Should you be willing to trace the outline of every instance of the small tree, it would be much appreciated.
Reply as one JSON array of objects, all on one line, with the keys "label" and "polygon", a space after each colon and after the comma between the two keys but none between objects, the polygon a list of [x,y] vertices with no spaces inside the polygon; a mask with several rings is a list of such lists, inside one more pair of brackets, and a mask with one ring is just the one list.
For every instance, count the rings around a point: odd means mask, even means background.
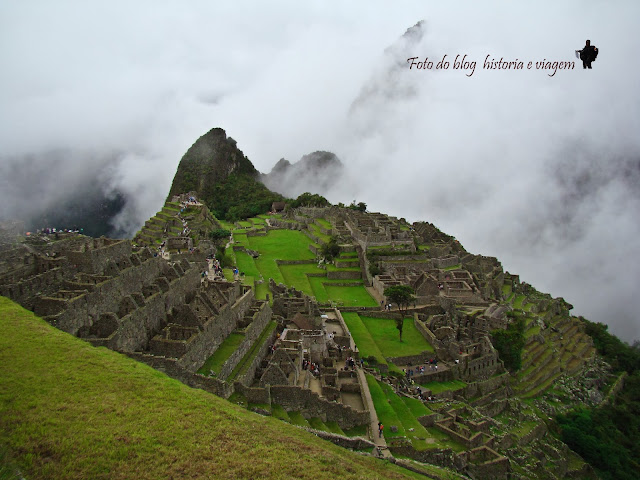
[{"label": "small tree", "polygon": [[340,247],[337,241],[336,237],[331,237],[328,243],[323,244],[321,248],[321,252],[324,257],[327,261],[331,261],[340,254]]},{"label": "small tree", "polygon": [[396,321],[396,327],[399,331],[400,341],[402,341],[402,335],[404,318],[409,305],[415,300],[414,289],[407,285],[391,286],[384,290],[384,295],[393,303],[398,304],[399,317]]}]

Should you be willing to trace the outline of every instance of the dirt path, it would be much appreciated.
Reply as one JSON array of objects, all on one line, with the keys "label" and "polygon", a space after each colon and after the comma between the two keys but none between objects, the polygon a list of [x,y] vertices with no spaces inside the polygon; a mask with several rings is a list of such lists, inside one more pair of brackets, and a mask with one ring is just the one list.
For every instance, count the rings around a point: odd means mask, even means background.
[{"label": "dirt path", "polygon": [[381,455],[385,458],[391,458],[392,456],[388,449],[384,436],[380,437],[378,434],[378,423],[379,421],[377,415],[363,369],[358,368],[357,371],[362,393],[362,397],[365,403],[365,407],[369,410],[370,414],[370,427],[369,425],[370,438],[378,448]]}]

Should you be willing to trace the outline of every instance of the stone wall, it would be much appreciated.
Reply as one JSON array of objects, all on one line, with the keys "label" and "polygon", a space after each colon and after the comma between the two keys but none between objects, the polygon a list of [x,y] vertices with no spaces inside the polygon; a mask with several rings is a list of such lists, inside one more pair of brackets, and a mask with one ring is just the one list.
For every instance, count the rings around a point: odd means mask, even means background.
[{"label": "stone wall", "polygon": [[361,437],[348,437],[341,435],[305,427],[302,428],[325,440],[327,440],[341,447],[356,450],[370,450],[376,447],[374,443]]},{"label": "stone wall", "polygon": [[423,336],[428,343],[434,347],[440,343],[435,336],[431,331],[423,322],[418,319],[417,314],[414,314],[414,325],[416,328]]},{"label": "stone wall", "polygon": [[327,271],[327,278],[330,279],[351,280],[358,279],[362,278],[362,272],[360,271],[348,270],[346,271]]},{"label": "stone wall", "polygon": [[234,385],[235,391],[243,395],[246,399],[248,403],[263,404],[270,404],[271,402],[270,392],[269,388],[255,387],[247,387],[239,382],[235,382]]},{"label": "stone wall", "polygon": [[301,411],[305,416],[312,417],[320,417],[323,421],[328,422],[335,421],[343,429],[349,429],[361,425],[368,425],[370,418],[368,410],[358,411],[346,405],[325,400],[310,390],[295,386],[270,386],[272,402],[280,405],[287,411]]},{"label": "stone wall", "polygon": [[417,366],[427,364],[428,360],[436,356],[435,352],[424,351],[422,353],[414,355],[387,358],[387,360],[399,366],[410,365]]},{"label": "stone wall", "polygon": [[478,396],[484,396],[493,391],[494,391],[507,384],[509,378],[508,374],[501,374],[503,375],[496,376],[483,381],[471,383],[458,392],[465,398],[472,398]]},{"label": "stone wall", "polygon": [[[158,288],[151,288],[157,291],[146,298],[142,295],[131,296],[138,290],[154,285],[154,281],[162,278],[163,262],[160,258],[151,258],[139,266],[126,269],[119,276],[97,285],[93,291],[67,301],[64,312],[46,319],[53,325],[69,333],[82,337],[86,337],[95,323],[106,313],[113,312],[120,316],[116,331],[108,338],[107,345],[113,349],[128,351],[142,350],[146,347],[149,338],[163,327],[166,322],[168,312],[173,308],[184,304],[189,293],[195,291],[200,284],[200,277],[197,269],[193,268],[180,275],[173,269],[173,280],[167,284],[168,288],[165,292]],[[52,307],[51,299],[43,298],[35,309],[42,312],[37,315],[45,316]],[[130,303],[124,305],[125,300]]]},{"label": "stone wall", "polygon": [[[153,283],[163,273],[163,260],[159,258],[150,258],[139,266],[127,268],[117,276],[97,285],[93,291],[78,298],[69,301],[66,306],[66,310],[58,317],[55,326],[69,333],[76,335],[79,329],[84,326],[90,326],[91,322],[90,318],[98,318],[101,313],[108,312],[118,312],[123,299],[132,292],[139,291],[144,287]],[[45,297],[36,302],[35,313],[40,316],[55,315],[60,312],[51,310],[51,302]]]},{"label": "stone wall", "polygon": [[51,295],[58,291],[65,276],[63,268],[56,268],[42,273],[30,276],[14,283],[0,285],[0,294],[27,308],[34,308],[36,295]]},{"label": "stone wall", "polygon": [[438,449],[416,450],[409,442],[404,442],[396,444],[392,440],[387,442],[390,450],[395,455],[408,457],[423,463],[431,464],[452,469],[459,472],[463,471],[467,464],[465,458],[457,454],[450,449]]},{"label": "stone wall", "polygon": [[[86,248],[81,251],[71,251],[66,253],[67,258],[71,264],[76,266],[78,272],[101,274],[104,273],[109,263],[113,262],[117,263],[129,257],[132,253],[131,241],[127,240],[123,240],[112,243],[107,243],[96,248]],[[101,239],[93,239],[94,241]]]},{"label": "stone wall", "polygon": [[277,336],[277,329],[274,329],[270,336],[268,337],[260,347],[255,357],[244,374],[236,380],[235,385],[241,384],[246,387],[251,386],[254,380],[255,375],[258,368],[267,354],[271,345],[274,343]]},{"label": "stone wall", "polygon": [[238,298],[240,287],[238,284],[234,284],[234,291],[229,299],[233,302],[236,297],[238,299],[231,305],[226,305],[219,311],[218,315],[214,316],[203,325],[201,332],[191,344],[187,352],[180,360],[180,364],[189,371],[194,372],[198,370],[203,364],[217,349],[220,345],[236,327],[238,320],[242,318],[254,300],[254,295],[253,290],[248,290]]},{"label": "stone wall", "polygon": [[223,379],[227,378],[253,345],[255,341],[261,334],[268,323],[271,319],[272,312],[269,304],[266,302],[261,304],[261,309],[254,317],[245,334],[245,337],[238,347],[226,361],[221,368],[218,376]]}]

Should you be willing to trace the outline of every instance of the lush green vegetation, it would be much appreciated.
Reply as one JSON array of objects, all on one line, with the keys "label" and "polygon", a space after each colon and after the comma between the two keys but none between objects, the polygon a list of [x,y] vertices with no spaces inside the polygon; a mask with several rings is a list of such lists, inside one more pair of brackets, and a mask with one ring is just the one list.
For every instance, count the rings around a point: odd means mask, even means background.
[{"label": "lush green vegetation", "polygon": [[[202,390],[190,388],[158,371],[105,348],[96,348],[50,326],[27,311],[5,299],[0,297],[0,324],[3,334],[0,338],[0,440],[26,478],[68,479],[105,478],[113,479],[210,478],[219,476],[223,471],[226,478],[303,478],[307,479],[418,478],[388,463],[357,455],[274,419],[257,415]],[[291,451],[296,451],[295,461],[291,461]]]},{"label": "lush green vegetation", "polygon": [[[268,279],[273,278],[276,283],[284,283],[316,298],[320,302],[335,301],[338,305],[353,306],[376,306],[377,302],[370,295],[360,280],[348,280],[349,284],[359,284],[344,286],[345,280],[327,279],[325,270],[317,266],[315,256],[309,249],[311,239],[298,230],[272,230],[265,236],[247,236],[245,231],[233,230],[234,241],[260,253],[259,257],[254,259],[243,251],[227,252],[235,257],[231,260],[245,275],[245,280],[252,285],[253,280],[263,279],[264,283],[256,285],[256,296],[264,299],[268,291]],[[276,260],[308,260],[307,264],[278,264]],[[337,268],[330,264],[326,270],[359,270],[358,267]],[[233,278],[229,272],[225,272],[226,278]],[[315,277],[307,274],[322,275]]]},{"label": "lush green vegetation", "polygon": [[[362,357],[374,357],[376,363],[387,365],[385,357],[359,315],[354,312],[342,312],[342,315]],[[391,368],[392,364],[389,367]]]},{"label": "lush green vegetation", "polygon": [[295,200],[290,201],[291,207],[296,208],[301,206],[308,207],[320,207],[329,206],[330,202],[324,197],[318,194],[313,194],[306,192],[297,197]]},{"label": "lush green vegetation", "polygon": [[637,479],[640,471],[640,345],[636,342],[632,347],[609,333],[606,325],[587,321],[583,319],[586,325],[586,332],[591,336],[598,351],[618,372],[624,371],[630,375],[625,379],[624,388],[605,405],[591,409],[582,408],[557,417],[560,428],[562,440],[580,455],[597,470],[599,475],[606,480],[626,480]]},{"label": "lush green vegetation", "polygon": [[597,350],[611,365],[615,371],[625,371],[630,374],[640,371],[640,343],[636,342],[632,347],[608,332],[608,326],[604,324],[591,322],[581,317],[586,326],[585,332],[591,337]]},{"label": "lush green vegetation", "polygon": [[390,371],[400,372],[399,368],[391,363],[387,363],[386,358],[407,355],[411,355],[433,350],[433,348],[416,329],[412,318],[406,319],[406,333],[404,342],[400,342],[396,333],[395,320],[362,316],[355,312],[341,312],[362,357],[371,358],[377,364],[387,365]]},{"label": "lush green vegetation", "polygon": [[337,241],[336,237],[330,237],[329,241],[321,246],[321,252],[326,260],[331,261],[335,258],[339,256],[340,252],[340,247]]},{"label": "lush green vegetation", "polygon": [[[423,403],[414,399],[403,398],[397,395],[391,386],[383,382],[377,382],[373,376],[367,374],[367,381],[378,417],[384,426],[384,435],[387,440],[397,437],[405,436],[410,439],[414,447],[419,450],[430,448],[450,448],[458,452],[464,450],[464,446],[454,441],[445,434],[435,429],[425,428],[416,418],[433,413]],[[394,433],[389,427],[397,425],[398,431]]]},{"label": "lush green vegetation", "polygon": [[522,364],[522,351],[525,345],[525,338],[524,334],[525,328],[525,323],[523,318],[517,318],[509,324],[506,330],[495,330],[491,332],[493,346],[495,347],[499,354],[500,359],[504,362],[506,368],[512,371],[516,371],[520,369]]},{"label": "lush green vegetation", "polygon": [[433,352],[433,348],[416,328],[412,317],[407,317],[404,322],[405,334],[403,341],[398,338],[395,320],[370,317],[359,315],[362,321],[385,357],[392,357],[412,355],[421,353],[426,351]]},{"label": "lush green vegetation", "polygon": [[282,201],[284,197],[267,189],[264,185],[249,175],[233,174],[221,182],[205,191],[203,200],[216,217],[232,222],[265,213],[270,210],[273,202]]}]

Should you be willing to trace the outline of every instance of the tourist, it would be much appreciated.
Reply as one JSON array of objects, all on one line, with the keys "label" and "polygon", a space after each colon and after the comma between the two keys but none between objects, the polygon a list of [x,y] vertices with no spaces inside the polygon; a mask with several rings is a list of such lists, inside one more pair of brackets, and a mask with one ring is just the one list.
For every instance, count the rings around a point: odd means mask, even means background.
[{"label": "tourist", "polygon": [[379,436],[381,439],[383,435],[383,433],[384,425],[380,422],[378,422]]}]

